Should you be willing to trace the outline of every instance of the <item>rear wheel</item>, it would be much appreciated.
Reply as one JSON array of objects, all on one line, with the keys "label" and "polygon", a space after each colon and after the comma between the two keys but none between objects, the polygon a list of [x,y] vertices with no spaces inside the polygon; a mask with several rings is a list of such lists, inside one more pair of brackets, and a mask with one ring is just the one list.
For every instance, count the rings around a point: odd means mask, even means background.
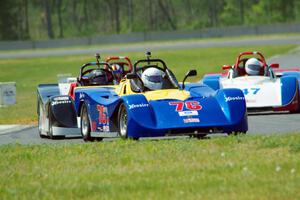
[{"label": "rear wheel", "polygon": [[91,137],[91,132],[90,121],[88,116],[87,109],[86,105],[85,104],[82,106],[81,113],[81,133],[84,141],[92,141],[95,139]]}]

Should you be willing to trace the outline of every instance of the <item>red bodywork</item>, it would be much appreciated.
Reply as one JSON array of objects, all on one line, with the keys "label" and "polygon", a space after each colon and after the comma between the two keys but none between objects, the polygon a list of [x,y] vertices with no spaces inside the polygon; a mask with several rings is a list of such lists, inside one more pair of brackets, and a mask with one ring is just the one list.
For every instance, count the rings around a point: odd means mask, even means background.
[{"label": "red bodywork", "polygon": [[109,56],[111,57],[107,57],[105,61],[110,64],[119,64],[123,66],[127,66],[129,68],[127,69],[123,69],[123,77],[128,73],[132,72],[133,66],[131,60],[126,56]]}]

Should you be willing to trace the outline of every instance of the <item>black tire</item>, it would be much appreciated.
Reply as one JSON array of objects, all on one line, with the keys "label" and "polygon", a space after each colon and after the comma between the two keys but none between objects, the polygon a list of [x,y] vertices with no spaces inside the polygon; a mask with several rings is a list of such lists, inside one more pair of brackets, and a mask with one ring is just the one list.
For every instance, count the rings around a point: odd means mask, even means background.
[{"label": "black tire", "polygon": [[88,114],[86,105],[84,103],[81,110],[81,123],[80,125],[81,133],[83,140],[87,142],[90,141],[94,141],[94,139],[95,138],[91,137],[91,129],[90,122]]},{"label": "black tire", "polygon": [[189,135],[191,139],[192,138],[203,139],[206,139],[206,135],[208,134],[191,134]]},{"label": "black tire", "polygon": [[50,114],[49,113],[48,123],[49,121],[48,128],[49,128],[48,131],[48,135],[49,139],[55,139],[55,136],[53,136],[53,127],[52,126]]},{"label": "black tire", "polygon": [[39,108],[38,115],[38,130],[40,138],[47,138],[47,133],[46,135],[41,133],[43,132],[41,129],[43,119],[42,121],[41,117],[42,117],[41,113],[43,112],[42,109],[40,102],[38,102],[38,110]]},{"label": "black tire", "polygon": [[245,135],[247,133],[245,132],[229,132],[231,133],[227,133],[227,135],[236,135],[234,136],[241,135]]},{"label": "black tire", "polygon": [[99,142],[103,140],[103,138],[101,137],[96,137],[93,139]]},{"label": "black tire", "polygon": [[119,108],[118,115],[118,132],[119,136],[123,139],[127,139],[128,137],[128,133],[127,122],[128,124],[127,117],[127,113],[125,105],[122,103]]},{"label": "black tire", "polygon": [[50,115],[52,114],[49,112],[49,116],[47,117],[49,117],[48,121],[49,121],[48,138],[53,140],[58,139],[63,139],[66,137],[63,135],[55,135],[54,137],[53,133],[53,129],[52,120]]}]

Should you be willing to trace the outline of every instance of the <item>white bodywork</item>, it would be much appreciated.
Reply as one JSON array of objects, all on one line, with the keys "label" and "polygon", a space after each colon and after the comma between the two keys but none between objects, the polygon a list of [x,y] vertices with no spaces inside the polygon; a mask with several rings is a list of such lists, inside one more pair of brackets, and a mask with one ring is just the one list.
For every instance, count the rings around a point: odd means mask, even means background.
[{"label": "white bodywork", "polygon": [[248,108],[252,108],[273,107],[278,107],[282,106],[281,88],[281,84],[280,79],[263,76],[240,76],[242,77],[230,78],[226,77],[220,78],[220,88],[238,88],[242,90],[244,94],[246,99],[246,103]]},{"label": "white bodywork", "polygon": [[[39,100],[39,108],[38,106],[39,111],[38,130],[39,128],[40,135],[47,136],[49,136],[50,128],[50,122],[42,102],[42,100]],[[62,127],[52,126],[52,135],[55,136],[81,136],[80,128],[68,128]],[[77,81],[76,77],[66,77],[65,79],[61,79],[58,84],[59,94],[60,95],[68,95],[70,88],[71,84],[76,82]],[[64,97],[58,97],[61,98],[66,98]]]},{"label": "white bodywork", "polygon": [[65,82],[60,82],[58,83],[61,96],[62,95],[68,95],[70,88],[71,83],[76,83],[77,81],[78,80],[74,77],[68,77]]}]

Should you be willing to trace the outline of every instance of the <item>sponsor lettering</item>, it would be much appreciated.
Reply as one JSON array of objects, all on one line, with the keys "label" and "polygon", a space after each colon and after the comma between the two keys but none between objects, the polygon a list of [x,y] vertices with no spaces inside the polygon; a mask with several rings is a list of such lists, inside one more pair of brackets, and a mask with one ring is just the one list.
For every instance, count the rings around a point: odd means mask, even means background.
[{"label": "sponsor lettering", "polygon": [[63,104],[68,104],[72,103],[71,100],[64,100],[62,101],[53,101],[51,102],[51,106],[53,106]]},{"label": "sponsor lettering", "polygon": [[14,91],[10,91],[6,90],[8,91],[4,91],[4,96],[10,97],[11,96],[15,96]]},{"label": "sponsor lettering", "polygon": [[258,102],[254,99],[246,99],[246,102],[249,103],[255,103]]},{"label": "sponsor lettering", "polygon": [[97,109],[99,113],[98,121],[100,126],[99,128],[98,126],[98,130],[99,130],[103,132],[109,132],[110,130],[109,123],[109,119],[107,107],[106,107],[102,105],[97,105]]},{"label": "sponsor lettering", "polygon": [[99,123],[101,124],[105,124],[109,121],[107,115],[107,108],[102,105],[97,105],[97,109],[99,112]]},{"label": "sponsor lettering", "polygon": [[80,93],[79,95],[79,99],[83,99],[85,97],[84,93]]},{"label": "sponsor lettering", "polygon": [[104,125],[103,128],[103,132],[110,132],[109,125]]},{"label": "sponsor lettering", "polygon": [[187,118],[182,120],[184,121],[182,122],[187,123],[199,123],[200,121],[200,119],[196,118]]},{"label": "sponsor lettering", "polygon": [[69,97],[68,96],[65,96],[61,97],[56,97],[52,99],[55,101],[64,101],[69,100]]},{"label": "sponsor lettering", "polygon": [[97,127],[97,125],[96,121],[92,121],[92,128],[91,126],[92,130],[92,131],[96,131]]},{"label": "sponsor lettering", "polygon": [[238,96],[236,97],[225,97],[225,101],[227,102],[232,101],[240,101],[245,100],[245,97]]},{"label": "sponsor lettering", "polygon": [[182,111],[178,112],[179,116],[183,117],[184,116],[198,116],[198,112],[196,111]]},{"label": "sponsor lettering", "polygon": [[137,108],[142,108],[151,106],[148,104],[143,103],[141,104],[130,104],[129,106],[129,110]]}]

